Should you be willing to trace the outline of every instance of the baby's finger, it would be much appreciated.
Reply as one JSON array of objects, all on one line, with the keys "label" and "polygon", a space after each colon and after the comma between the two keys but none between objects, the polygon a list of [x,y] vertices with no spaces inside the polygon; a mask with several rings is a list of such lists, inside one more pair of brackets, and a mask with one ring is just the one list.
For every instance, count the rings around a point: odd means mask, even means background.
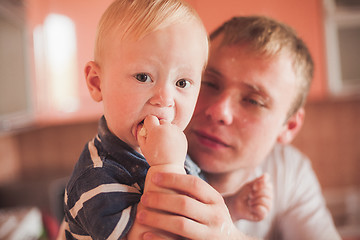
[{"label": "baby's finger", "polygon": [[144,120],[144,125],[147,130],[148,130],[153,127],[156,126],[160,125],[159,119],[156,116],[152,115],[148,115]]},{"label": "baby's finger", "polygon": [[146,143],[146,139],[148,135],[149,130],[151,130],[154,126],[159,125],[159,121],[156,116],[151,115],[147,115],[149,116],[146,116],[142,125],[137,130],[137,131],[136,135],[139,146],[142,147]]},{"label": "baby's finger", "polygon": [[253,190],[256,191],[268,185],[271,185],[270,176],[269,174],[265,173],[263,175],[259,177],[252,181],[253,183]]},{"label": "baby's finger", "polygon": [[160,119],[159,121],[160,125],[171,123],[169,120],[164,119]]},{"label": "baby's finger", "polygon": [[270,211],[272,204],[272,199],[263,197],[259,198],[250,199],[248,203],[250,205],[248,206],[255,207],[261,206],[268,210],[269,211]]},{"label": "baby's finger", "polygon": [[251,193],[251,197],[254,198],[264,197],[269,198],[273,198],[273,190],[272,186],[264,186],[264,187],[256,191],[253,190]]},{"label": "baby's finger", "polygon": [[255,207],[254,208],[252,212],[253,214],[253,219],[251,220],[255,221],[259,221],[265,218],[267,214],[270,211],[263,206],[260,205]]}]

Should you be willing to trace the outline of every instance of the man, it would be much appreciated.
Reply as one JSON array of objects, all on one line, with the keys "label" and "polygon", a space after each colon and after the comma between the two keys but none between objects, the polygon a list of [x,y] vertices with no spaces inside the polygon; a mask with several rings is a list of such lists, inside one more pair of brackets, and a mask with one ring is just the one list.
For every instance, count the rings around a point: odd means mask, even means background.
[{"label": "man", "polygon": [[[183,194],[172,194],[150,193],[145,194],[141,202],[147,209],[138,212],[138,221],[144,224],[191,239],[247,239],[243,233],[259,238],[301,240],[340,239],[324,201],[319,184],[307,158],[288,144],[292,141],[300,129],[304,119],[304,111],[303,107],[313,75],[313,63],[309,52],[302,40],[298,38],[292,29],[285,25],[265,17],[237,17],[227,22],[211,34],[210,58],[203,79],[202,87],[194,116],[186,131],[189,144],[188,154],[201,168],[206,180],[214,189],[198,178],[171,174],[158,174],[151,179],[160,186],[178,191]],[[238,221],[238,204],[243,201],[237,198],[240,188],[248,181],[265,173],[269,174],[273,185],[273,204],[265,219],[259,222]],[[144,236],[150,239],[162,239],[151,233]],[[169,212],[177,215],[167,215],[153,209]]]}]

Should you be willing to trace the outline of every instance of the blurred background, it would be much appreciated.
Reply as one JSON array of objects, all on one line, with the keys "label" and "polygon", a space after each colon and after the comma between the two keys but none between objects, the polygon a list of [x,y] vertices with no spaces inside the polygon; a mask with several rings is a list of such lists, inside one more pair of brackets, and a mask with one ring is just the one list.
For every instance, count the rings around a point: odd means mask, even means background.
[{"label": "blurred background", "polygon": [[[62,188],[86,142],[96,135],[97,122],[101,115],[101,104],[92,101],[86,87],[83,72],[84,64],[93,58],[93,47],[97,22],[105,9],[112,1],[106,0],[0,0],[0,221],[0,239],[4,239],[11,233],[11,226],[19,226],[30,219],[40,224],[30,227],[42,231],[42,239],[52,239],[60,218]],[[209,32],[234,15],[266,15],[291,25],[308,45],[314,59],[316,68],[314,80],[306,107],[305,125],[293,144],[309,156],[320,182],[327,202],[340,233],[347,239],[360,239],[360,0],[192,0],[187,1],[195,7]]]}]

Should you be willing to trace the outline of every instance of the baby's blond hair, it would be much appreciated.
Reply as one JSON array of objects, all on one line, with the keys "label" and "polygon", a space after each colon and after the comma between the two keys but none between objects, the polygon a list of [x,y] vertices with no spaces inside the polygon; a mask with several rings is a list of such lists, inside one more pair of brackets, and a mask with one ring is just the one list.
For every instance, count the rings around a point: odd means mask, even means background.
[{"label": "baby's blond hair", "polygon": [[94,55],[95,61],[99,62],[103,53],[106,37],[114,33],[119,34],[118,36],[121,36],[121,40],[131,37],[132,39],[137,40],[149,33],[176,23],[198,22],[200,26],[203,30],[206,37],[206,31],[199,16],[191,6],[182,0],[115,0],[107,9],[102,16],[99,23],[96,36]]}]

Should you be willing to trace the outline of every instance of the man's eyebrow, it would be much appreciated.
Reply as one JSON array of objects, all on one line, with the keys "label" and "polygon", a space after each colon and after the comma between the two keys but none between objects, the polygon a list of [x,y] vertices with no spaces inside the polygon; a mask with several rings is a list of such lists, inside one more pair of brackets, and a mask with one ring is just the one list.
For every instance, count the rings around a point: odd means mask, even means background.
[{"label": "man's eyebrow", "polygon": [[264,97],[265,97],[267,101],[271,100],[271,95],[269,91],[268,91],[263,87],[258,85],[247,83],[243,83],[245,87],[254,92],[258,93]]},{"label": "man's eyebrow", "polygon": [[249,89],[257,92],[267,92],[265,91],[264,91],[262,87],[257,85],[246,83],[243,84]]}]

